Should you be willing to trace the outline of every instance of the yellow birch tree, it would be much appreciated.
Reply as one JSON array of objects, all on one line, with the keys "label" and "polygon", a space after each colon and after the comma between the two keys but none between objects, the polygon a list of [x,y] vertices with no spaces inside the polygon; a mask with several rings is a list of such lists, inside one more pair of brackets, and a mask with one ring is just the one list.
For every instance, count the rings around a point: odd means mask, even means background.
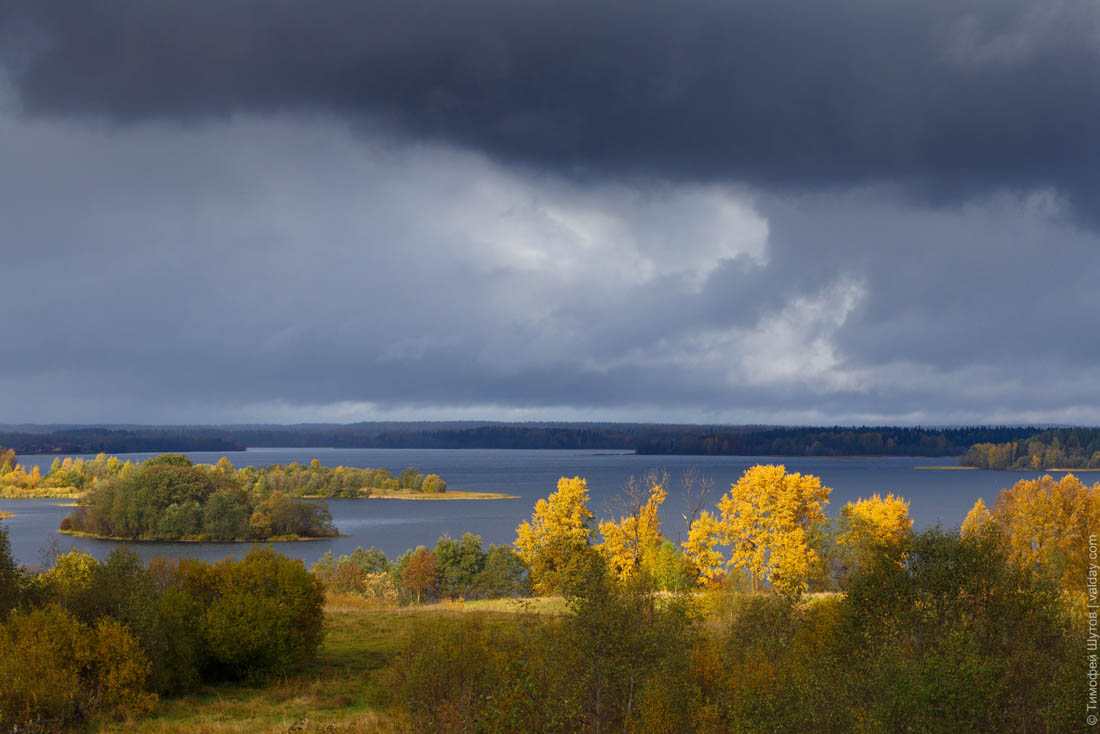
[{"label": "yellow birch tree", "polygon": [[659,508],[668,495],[662,483],[654,474],[645,481],[645,503],[641,502],[642,492],[633,479],[626,489],[628,513],[617,522],[612,520],[600,523],[599,529],[604,541],[595,547],[604,555],[610,569],[622,582],[632,578],[645,566],[651,571],[663,539],[660,529]]},{"label": "yellow birch tree", "polygon": [[563,477],[558,480],[557,490],[544,499],[538,499],[530,521],[524,521],[518,526],[515,546],[520,557],[529,568],[531,584],[537,595],[557,592],[580,558],[589,550],[590,522],[593,517],[587,506],[589,497],[586,480],[580,477],[569,478]]},{"label": "yellow birch tree", "polygon": [[823,504],[827,504],[831,489],[822,485],[818,477],[799,473],[787,474],[784,465],[758,465],[748,469],[719,502],[723,540],[731,546],[731,554],[727,564],[730,568],[746,570],[753,590],[759,590],[766,581],[779,593],[796,594],[806,589],[810,571],[817,561],[817,555],[809,545],[809,534],[812,527],[824,520]]}]

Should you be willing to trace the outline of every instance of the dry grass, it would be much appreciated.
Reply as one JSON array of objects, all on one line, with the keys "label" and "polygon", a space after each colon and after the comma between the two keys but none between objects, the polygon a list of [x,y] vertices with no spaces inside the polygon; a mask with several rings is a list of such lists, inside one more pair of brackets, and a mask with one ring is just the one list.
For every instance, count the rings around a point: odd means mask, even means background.
[{"label": "dry grass", "polygon": [[455,490],[449,490],[439,493],[422,493],[407,491],[388,492],[383,490],[376,490],[366,499],[391,499],[414,500],[482,500],[505,499],[518,499],[518,496],[502,493]]},{"label": "dry grass", "polygon": [[555,615],[566,608],[561,597],[522,600],[450,601],[408,607],[386,607],[357,595],[329,594],[326,598],[326,634],[315,663],[297,675],[273,680],[262,686],[231,684],[209,685],[192,694],[162,701],[158,713],[147,719],[105,725],[100,732],[127,732],[235,734],[301,732],[349,733],[356,732],[402,732],[408,730],[402,714],[392,709],[388,672],[411,625],[421,618],[474,614],[481,615],[491,623],[512,624],[518,614],[533,612]]}]

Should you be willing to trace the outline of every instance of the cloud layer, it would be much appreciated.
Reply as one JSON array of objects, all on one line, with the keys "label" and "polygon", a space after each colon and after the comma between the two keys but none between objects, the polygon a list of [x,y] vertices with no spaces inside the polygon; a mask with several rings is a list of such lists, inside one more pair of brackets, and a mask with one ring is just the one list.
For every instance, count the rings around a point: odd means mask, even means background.
[{"label": "cloud layer", "polygon": [[1098,3],[949,2],[733,3],[503,2],[159,3],[18,1],[1,8],[0,215],[4,280],[0,303],[9,325],[0,370],[6,421],[205,421],[405,418],[612,419],[718,422],[1100,422],[1095,325],[1100,306],[1096,221]]}]

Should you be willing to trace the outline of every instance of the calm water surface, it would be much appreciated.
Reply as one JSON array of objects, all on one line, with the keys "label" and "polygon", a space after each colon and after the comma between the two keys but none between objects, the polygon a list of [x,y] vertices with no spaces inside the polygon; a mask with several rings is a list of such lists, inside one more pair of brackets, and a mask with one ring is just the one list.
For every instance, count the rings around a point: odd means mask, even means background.
[{"label": "calm water surface", "polygon": [[[386,467],[396,474],[408,466],[444,477],[449,489],[495,491],[518,495],[520,499],[476,501],[328,500],[329,508],[342,537],[315,541],[271,544],[281,551],[311,564],[329,549],[338,555],[374,545],[392,558],[420,544],[431,546],[444,532],[458,538],[464,531],[480,534],[486,544],[511,544],[520,521],[529,517],[536,500],[552,492],[559,476],[586,476],[591,497],[590,506],[600,518],[611,517],[617,493],[631,475],[640,476],[652,468],[668,470],[671,488],[662,513],[664,534],[673,538],[684,533],[684,504],[677,491],[683,471],[692,466],[715,481],[713,503],[748,467],[760,463],[783,463],[788,470],[817,475],[833,490],[827,512],[832,517],[846,502],[875,493],[898,493],[910,501],[910,512],[919,530],[939,523],[956,528],[979,496],[989,505],[1000,490],[1023,478],[1036,478],[1040,473],[1016,472],[919,470],[916,466],[955,465],[955,459],[903,458],[860,458],[852,459],[674,456],[639,456],[631,454],[564,450],[298,449],[259,448],[235,453],[193,452],[188,455],[197,463],[213,463],[225,454],[236,466],[305,463],[316,457],[325,466]],[[52,546],[64,550],[75,547],[103,560],[119,542],[67,537],[55,531],[70,509],[57,500],[0,500],[0,508],[16,515],[1,522],[8,528],[16,561],[26,565],[38,565]],[[135,543],[130,546],[145,558],[157,555],[188,556],[214,560],[248,551],[249,544]],[[19,456],[21,464],[48,469],[55,456]],[[154,454],[123,454],[120,458],[140,461]]]}]

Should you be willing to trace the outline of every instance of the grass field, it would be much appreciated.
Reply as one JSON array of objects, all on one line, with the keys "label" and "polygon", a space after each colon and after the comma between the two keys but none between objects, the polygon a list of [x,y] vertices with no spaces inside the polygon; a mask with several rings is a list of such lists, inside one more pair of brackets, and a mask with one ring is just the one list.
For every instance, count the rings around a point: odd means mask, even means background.
[{"label": "grass field", "polygon": [[191,695],[162,701],[158,712],[151,718],[108,725],[103,732],[151,732],[165,734],[223,734],[303,732],[401,732],[407,730],[399,715],[389,712],[390,687],[386,672],[400,648],[405,631],[418,619],[448,615],[479,614],[487,623],[507,624],[516,620],[519,613],[559,613],[566,608],[561,598],[546,598],[443,603],[401,608],[378,608],[360,597],[332,595],[326,600],[326,634],[315,663],[297,675],[270,681],[262,687],[239,684],[208,685]]}]

